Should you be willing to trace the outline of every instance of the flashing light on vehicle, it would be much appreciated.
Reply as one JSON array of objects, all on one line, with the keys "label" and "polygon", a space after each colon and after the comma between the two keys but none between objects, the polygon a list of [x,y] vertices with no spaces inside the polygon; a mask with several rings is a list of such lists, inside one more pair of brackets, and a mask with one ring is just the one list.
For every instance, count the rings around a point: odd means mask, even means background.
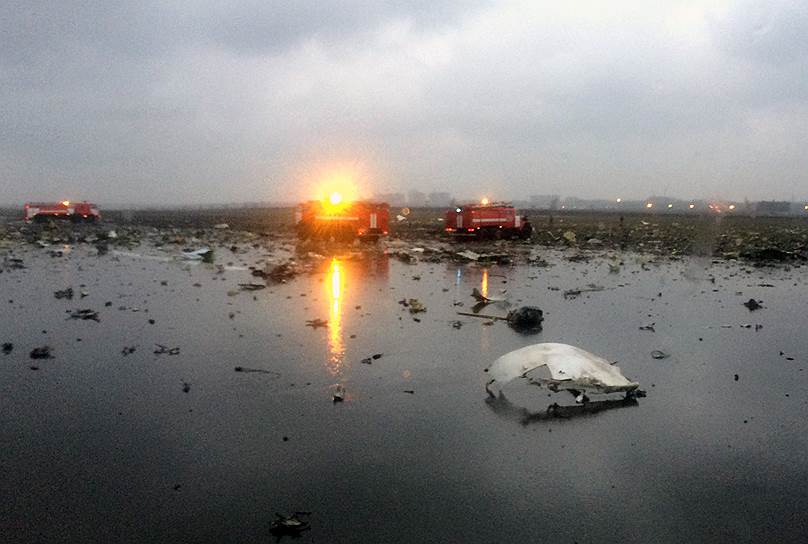
[{"label": "flashing light on vehicle", "polygon": [[644,206],[648,209],[650,209],[654,207],[653,203],[649,202]]},{"label": "flashing light on vehicle", "polygon": [[729,210],[733,210],[737,207],[733,204],[730,204],[728,207]]},{"label": "flashing light on vehicle", "polygon": [[666,206],[670,209],[673,208],[673,204],[671,203],[670,203]]},{"label": "flashing light on vehicle", "polygon": [[60,203],[64,206],[67,207],[70,205],[70,201],[69,200],[65,200]]},{"label": "flashing light on vehicle", "polygon": [[808,211],[808,205],[805,205],[804,208],[804,210]]},{"label": "flashing light on vehicle", "polygon": [[[458,207],[454,210],[458,213],[461,213],[462,212],[462,208]],[[808,206],[806,206],[806,209],[808,209]]]},{"label": "flashing light on vehicle", "polygon": [[622,198],[618,198],[620,197],[616,198],[616,203],[620,203],[622,202]]},{"label": "flashing light on vehicle", "polygon": [[490,202],[490,201],[487,197],[483,197],[481,200],[481,204],[484,206],[488,205]]},{"label": "flashing light on vehicle", "polygon": [[695,204],[691,203],[690,205],[689,203],[689,209],[693,209],[695,208]]}]

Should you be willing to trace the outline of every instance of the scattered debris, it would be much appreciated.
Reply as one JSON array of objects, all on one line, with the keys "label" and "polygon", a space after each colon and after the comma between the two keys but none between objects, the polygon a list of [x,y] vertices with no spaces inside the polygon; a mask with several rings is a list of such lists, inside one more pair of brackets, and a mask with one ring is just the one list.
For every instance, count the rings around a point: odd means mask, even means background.
[{"label": "scattered debris", "polygon": [[543,311],[537,307],[529,306],[524,306],[510,311],[507,316],[508,325],[516,331],[526,333],[537,332],[542,329],[543,315]]},{"label": "scattered debris", "polygon": [[91,309],[81,309],[71,312],[69,318],[71,319],[92,320],[100,323],[99,313]]},{"label": "scattered debris", "polygon": [[72,287],[68,287],[68,288],[61,290],[54,291],[54,297],[57,299],[65,299],[72,300],[74,293]]},{"label": "scattered debris", "polygon": [[[262,277],[267,278],[277,283],[284,283],[298,275],[299,270],[292,261],[280,264],[272,268],[269,272],[263,273]],[[255,270],[252,275],[257,275]]]},{"label": "scattered debris", "polygon": [[481,293],[478,288],[474,287],[472,291],[471,296],[479,302],[490,303],[501,302],[505,302],[506,298],[503,296],[499,297],[495,296],[486,296]]},{"label": "scattered debris", "polygon": [[583,293],[592,292],[597,292],[604,291],[606,287],[590,284],[585,287],[566,290],[562,293],[565,299],[571,299],[576,298]]},{"label": "scattered debris", "polygon": [[212,262],[213,250],[207,247],[205,247],[195,250],[186,250],[182,251],[182,255],[184,259],[191,260],[201,260],[205,262]]},{"label": "scattered debris", "polygon": [[463,258],[468,260],[475,261],[479,260],[480,254],[470,250],[464,250],[466,251],[457,252],[456,255]]},{"label": "scattered debris", "polygon": [[345,394],[345,390],[343,386],[337,385],[332,396],[333,403],[336,403],[344,401]]},{"label": "scattered debris", "polygon": [[403,299],[397,302],[406,308],[408,308],[410,313],[413,314],[422,313],[427,311],[426,306],[421,303],[418,299],[411,298],[409,299]]},{"label": "scattered debris", "polygon": [[248,283],[239,283],[238,285],[241,290],[248,291],[255,291],[265,289],[266,285],[262,284]]},{"label": "scattered debris", "polygon": [[651,352],[651,356],[655,359],[659,359],[657,360],[668,358],[670,355],[667,353],[660,350],[654,350]]},{"label": "scattered debris", "polygon": [[763,307],[759,302],[752,298],[742,304],[747,307],[750,311],[754,311],[763,308]]},{"label": "scattered debris", "polygon": [[122,354],[123,356],[127,356],[135,352],[136,350],[136,346],[125,346],[122,350]]},{"label": "scattered debris", "polygon": [[[584,392],[599,393],[611,393],[622,392],[628,395],[638,389],[639,383],[628,380],[621,372],[619,368],[603,358],[571,345],[556,343],[541,343],[522,348],[508,353],[500,357],[486,370],[491,378],[486,387],[489,395],[494,396],[489,387],[494,382],[498,383],[500,388],[516,378],[528,377],[530,383],[548,387],[551,391],[568,390],[577,398]],[[546,367],[550,374],[549,378],[526,376],[532,371],[540,367]],[[582,402],[586,399],[580,396]]]},{"label": "scattered debris", "polygon": [[301,519],[301,516],[310,516],[312,512],[296,512],[290,515],[276,514],[277,519],[272,522],[270,526],[270,532],[275,536],[289,536],[293,538],[299,536],[301,533],[310,529],[310,524],[307,520]]},{"label": "scattered debris", "polygon": [[178,355],[180,352],[180,347],[175,347],[169,348],[166,346],[159,344],[155,344],[156,347],[152,353],[160,355],[158,354]]},{"label": "scattered debris", "polygon": [[644,331],[655,332],[655,323],[650,323],[652,324],[641,326],[640,325],[639,330]]},{"label": "scattered debris", "polygon": [[306,326],[310,326],[314,329],[323,327],[327,327],[329,321],[321,319],[317,318],[318,319],[307,320],[306,322]]},{"label": "scattered debris", "polygon": [[372,364],[372,361],[380,359],[383,355],[382,353],[377,353],[365,358],[360,361],[363,364],[368,364],[368,365]]},{"label": "scattered debris", "polygon": [[31,359],[49,359],[53,358],[50,347],[46,345],[46,346],[39,347],[35,348],[31,351],[29,355]]},{"label": "scattered debris", "polygon": [[235,372],[250,373],[257,373],[268,374],[273,375],[280,378],[280,373],[264,369],[259,369],[237,366],[233,368]]},{"label": "scattered debris", "polygon": [[6,355],[10,354],[13,350],[13,343],[9,342],[4,342],[2,345],[2,351],[4,355]]}]

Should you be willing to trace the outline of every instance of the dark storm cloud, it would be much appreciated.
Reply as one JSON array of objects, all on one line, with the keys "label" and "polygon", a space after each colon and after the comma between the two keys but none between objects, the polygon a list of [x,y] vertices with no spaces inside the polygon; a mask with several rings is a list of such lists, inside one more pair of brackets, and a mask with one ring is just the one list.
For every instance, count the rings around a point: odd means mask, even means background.
[{"label": "dark storm cloud", "polygon": [[808,160],[799,147],[808,123],[808,9],[801,2],[670,2],[663,10],[640,1],[556,3],[548,2],[265,2],[254,0],[231,2],[52,2],[11,0],[0,6],[0,177],[0,202],[72,194],[113,201],[208,201],[300,198],[300,175],[335,162],[360,164],[369,174],[368,192],[412,188],[449,190],[463,196],[496,189],[507,199],[539,192],[600,196],[622,193],[638,196],[673,186],[685,196],[784,197],[799,189]]}]

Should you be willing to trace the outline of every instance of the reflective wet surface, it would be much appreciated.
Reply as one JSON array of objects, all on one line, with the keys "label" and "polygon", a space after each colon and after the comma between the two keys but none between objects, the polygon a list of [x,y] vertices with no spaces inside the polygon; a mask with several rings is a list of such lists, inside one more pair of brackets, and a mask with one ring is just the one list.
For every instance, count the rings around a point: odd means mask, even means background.
[{"label": "reflective wet surface", "polygon": [[[36,247],[15,250],[28,268],[0,273],[0,342],[13,342],[13,351],[0,357],[0,436],[3,445],[0,508],[3,542],[266,542],[274,512],[311,511],[311,528],[299,541],[338,542],[801,542],[806,532],[808,462],[806,293],[805,268],[755,268],[693,259],[658,263],[633,255],[569,263],[562,254],[547,254],[548,267],[436,263],[404,264],[379,252],[347,253],[318,259],[314,272],[259,291],[240,291],[237,284],[254,282],[247,269],[256,255],[233,256],[228,267],[174,260],[158,249],[97,257],[79,246],[55,258]],[[537,342],[567,342],[612,360],[648,393],[638,400],[598,399],[581,407],[570,397],[514,382],[499,399],[486,395],[484,369],[501,354]],[[472,308],[472,288],[511,302],[489,304],[479,313],[504,317],[509,308],[530,303],[544,310],[544,331],[521,336],[500,321],[457,315]],[[98,310],[100,321],[68,319],[70,310]],[[53,359],[30,360],[30,350],[46,345],[52,348]],[[73,300],[55,299],[52,292],[73,286]],[[742,304],[752,297],[764,306],[752,313]],[[411,298],[425,305],[426,312],[412,313]],[[155,353],[157,344],[180,353]],[[344,401],[333,402],[338,389],[344,390]],[[671,356],[654,360],[654,349]]]}]

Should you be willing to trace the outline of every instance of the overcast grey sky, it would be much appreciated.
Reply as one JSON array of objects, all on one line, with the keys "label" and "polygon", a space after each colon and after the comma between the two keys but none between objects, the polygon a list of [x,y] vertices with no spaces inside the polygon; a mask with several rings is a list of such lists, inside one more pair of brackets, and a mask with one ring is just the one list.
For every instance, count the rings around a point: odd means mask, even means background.
[{"label": "overcast grey sky", "polygon": [[729,199],[808,198],[808,1],[573,1],[453,2],[449,0],[357,0],[344,2],[240,0],[219,1],[5,0],[0,6],[0,203],[69,198],[115,203],[161,204],[303,199],[314,195],[318,182],[333,175],[353,176],[365,195],[394,190],[446,190],[460,196],[488,195],[505,199],[543,193],[610,198],[641,198],[649,194]]}]

